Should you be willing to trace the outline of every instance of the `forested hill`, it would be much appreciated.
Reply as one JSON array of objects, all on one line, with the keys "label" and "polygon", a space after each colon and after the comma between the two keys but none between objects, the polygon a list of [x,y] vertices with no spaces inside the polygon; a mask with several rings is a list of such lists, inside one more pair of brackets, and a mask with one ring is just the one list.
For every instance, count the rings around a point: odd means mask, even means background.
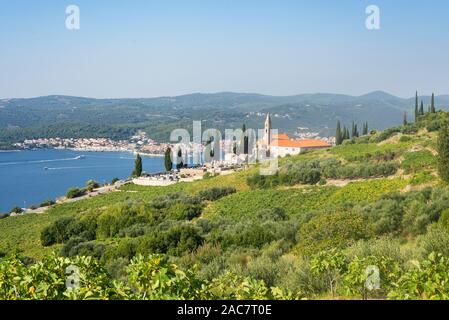
[{"label": "forested hill", "polygon": [[[403,112],[407,111],[412,115],[414,104],[414,98],[404,99],[379,91],[360,96],[353,96],[333,94],[309,94],[281,97],[241,93],[192,94],[183,96],[140,99],[97,99],[63,96],[52,96],[24,99],[0,99],[0,142],[4,144],[30,138],[53,137],[109,137],[115,139],[125,139],[140,129],[145,129],[153,138],[168,141],[169,132],[175,127],[190,127],[192,120],[203,120],[204,126],[221,129],[240,127],[244,120],[248,127],[258,128],[263,126],[265,112],[274,113],[274,126],[291,134],[299,127],[305,127],[328,134],[332,133],[337,119],[348,124],[354,121],[362,123],[368,120],[371,128],[381,129],[402,123]],[[449,95],[435,97],[438,107],[444,109],[449,107]],[[426,106],[430,102],[430,97],[422,97]]]}]

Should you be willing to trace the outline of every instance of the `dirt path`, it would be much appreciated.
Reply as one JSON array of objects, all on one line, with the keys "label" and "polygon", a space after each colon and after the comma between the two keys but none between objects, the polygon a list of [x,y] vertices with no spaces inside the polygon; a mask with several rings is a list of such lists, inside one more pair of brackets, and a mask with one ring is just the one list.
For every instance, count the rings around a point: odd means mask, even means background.
[{"label": "dirt path", "polygon": [[[94,190],[94,191],[83,196],[71,199],[69,199],[65,197],[59,199],[56,203],[58,204],[62,204],[75,202],[87,199],[112,192],[116,192],[121,190],[118,190],[126,183],[122,182],[117,182],[116,184],[112,185],[105,186]],[[29,209],[25,210],[22,214],[42,214],[46,212],[51,206],[49,207],[42,207],[34,209]]]}]

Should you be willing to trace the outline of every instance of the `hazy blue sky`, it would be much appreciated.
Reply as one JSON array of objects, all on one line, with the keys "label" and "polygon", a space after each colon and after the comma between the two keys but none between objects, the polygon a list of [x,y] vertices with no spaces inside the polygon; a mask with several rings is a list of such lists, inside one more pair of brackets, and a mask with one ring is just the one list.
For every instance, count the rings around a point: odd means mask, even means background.
[{"label": "hazy blue sky", "polygon": [[[0,98],[23,97],[57,94],[97,97],[147,97],[202,92],[232,91],[284,95],[303,93],[330,92],[360,94],[375,90],[385,90],[401,96],[412,96],[417,88],[423,93],[449,93],[449,1],[445,0],[313,0],[308,1],[270,0],[134,0],[130,1],[64,0],[0,0]],[[71,32],[65,28],[65,8],[71,4],[79,5],[81,12],[81,30]],[[381,30],[370,31],[365,28],[365,8],[372,3],[381,8]]]}]

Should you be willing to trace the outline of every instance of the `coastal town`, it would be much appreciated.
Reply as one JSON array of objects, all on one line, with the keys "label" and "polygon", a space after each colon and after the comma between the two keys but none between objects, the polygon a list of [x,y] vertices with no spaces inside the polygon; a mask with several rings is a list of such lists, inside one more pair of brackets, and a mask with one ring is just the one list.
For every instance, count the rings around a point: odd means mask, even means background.
[{"label": "coastal town", "polygon": [[[52,149],[61,149],[86,152],[127,152],[138,153],[149,156],[163,156],[164,152],[173,144],[167,143],[160,143],[150,138],[147,133],[143,131],[139,131],[127,140],[114,140],[107,138],[60,138],[62,137],[28,139],[12,145],[19,150]],[[281,156],[287,154],[291,151],[296,154],[301,150],[282,150],[285,140],[290,140],[289,145],[293,144],[299,148],[302,144],[297,142],[309,141],[308,145],[313,146],[317,144],[318,147],[335,145],[335,137],[321,137],[319,133],[311,131],[307,128],[298,127],[298,131],[294,133],[294,138],[290,138],[286,133],[278,135],[281,139],[274,137],[273,141],[281,142]],[[203,154],[205,147],[203,144],[192,143],[187,143],[177,145],[188,153],[192,153],[196,150]],[[234,141],[222,140],[219,145],[220,149],[230,152],[234,145]],[[271,114],[264,114],[266,117],[265,130],[268,130],[266,125],[269,125],[269,130],[272,130],[271,119]]]},{"label": "coastal town", "polygon": [[62,149],[78,151],[93,152],[137,152],[154,156],[162,156],[169,144],[159,143],[150,138],[148,138],[145,132],[142,131],[137,134],[128,140],[114,140],[106,138],[50,138],[28,139],[20,143],[15,143],[14,147],[22,150],[45,149]]}]

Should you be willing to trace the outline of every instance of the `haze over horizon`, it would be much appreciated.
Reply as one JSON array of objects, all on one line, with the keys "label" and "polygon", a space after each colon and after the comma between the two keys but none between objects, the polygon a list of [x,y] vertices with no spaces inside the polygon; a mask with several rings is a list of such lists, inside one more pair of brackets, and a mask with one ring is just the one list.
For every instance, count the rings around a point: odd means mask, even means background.
[{"label": "haze over horizon", "polygon": [[[97,100],[106,99],[118,100],[127,99],[146,99],[169,98],[173,98],[192,95],[206,95],[231,94],[254,95],[273,97],[290,97],[312,95],[338,95],[356,97],[362,97],[368,95],[375,94],[390,95],[397,98],[404,99],[414,99],[415,95],[403,96],[396,95],[384,90],[376,90],[360,94],[353,94],[330,92],[313,92],[299,93],[288,95],[276,95],[253,92],[224,91],[210,92],[194,92],[177,95],[164,95],[132,97],[95,97],[82,95],[78,96],[59,94],[51,94],[39,96],[21,97],[0,97],[0,100],[27,99],[32,99],[50,97],[67,97],[91,99],[99,99]],[[430,98],[432,93],[422,93],[418,92],[420,97]],[[435,97],[449,96],[447,93],[435,93]]]},{"label": "haze over horizon", "polygon": [[[102,0],[97,1],[77,0],[73,4],[79,5],[81,29],[75,32],[65,29],[66,7],[73,2],[44,0],[37,3],[19,0],[0,4],[0,40],[2,47],[0,54],[0,98],[25,98],[52,95],[65,95],[98,98],[145,98],[183,95],[192,93],[247,92],[277,96],[287,96],[305,93],[332,93],[359,96],[379,89],[403,98],[411,98],[416,90],[423,94],[448,94],[449,72],[449,43],[447,39],[449,3],[443,0],[429,2],[418,0],[411,4],[406,0],[341,1],[337,3],[323,0],[313,2],[286,0],[281,3],[275,0],[234,2],[220,0],[208,2],[198,0],[182,1],[137,1],[111,5]],[[365,29],[366,6],[376,4],[380,8],[381,30]]]}]

